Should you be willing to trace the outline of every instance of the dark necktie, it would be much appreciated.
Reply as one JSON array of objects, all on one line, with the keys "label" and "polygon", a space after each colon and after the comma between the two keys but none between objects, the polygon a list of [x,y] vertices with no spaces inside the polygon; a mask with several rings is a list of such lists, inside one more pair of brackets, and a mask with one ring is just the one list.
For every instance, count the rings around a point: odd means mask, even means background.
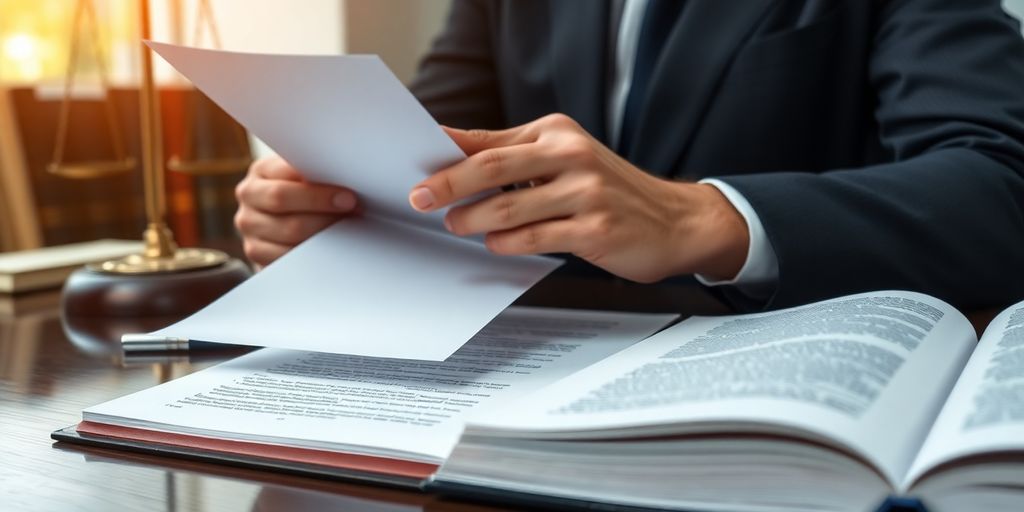
[{"label": "dark necktie", "polygon": [[650,80],[659,56],[684,4],[684,0],[649,0],[641,25],[634,65],[632,80],[623,113],[618,148],[618,153],[623,156],[627,155],[633,142],[640,115],[650,88]]}]

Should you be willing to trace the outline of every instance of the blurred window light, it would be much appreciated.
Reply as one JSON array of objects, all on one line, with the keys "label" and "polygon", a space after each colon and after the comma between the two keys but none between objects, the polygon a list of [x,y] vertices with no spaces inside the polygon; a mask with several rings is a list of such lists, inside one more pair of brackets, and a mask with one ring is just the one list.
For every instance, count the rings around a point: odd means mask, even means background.
[{"label": "blurred window light", "polygon": [[[50,86],[60,84],[63,80],[70,56],[73,15],[79,0],[0,0],[0,83]],[[92,0],[96,9],[99,41],[107,68],[114,82],[121,84],[134,82],[138,74],[135,64],[137,0]],[[97,61],[93,46],[93,35],[89,29],[79,32],[79,56],[77,65],[76,82],[96,82]]]},{"label": "blurred window light", "polygon": [[38,39],[32,35],[24,33],[15,33],[4,38],[2,46],[4,58],[11,66],[10,72],[14,77],[22,80],[33,81],[40,79],[43,73],[43,69],[39,47]]},{"label": "blurred window light", "polygon": [[4,46],[4,52],[8,58],[18,61],[27,61],[38,57],[37,43],[36,38],[28,34],[13,34],[5,39]]}]

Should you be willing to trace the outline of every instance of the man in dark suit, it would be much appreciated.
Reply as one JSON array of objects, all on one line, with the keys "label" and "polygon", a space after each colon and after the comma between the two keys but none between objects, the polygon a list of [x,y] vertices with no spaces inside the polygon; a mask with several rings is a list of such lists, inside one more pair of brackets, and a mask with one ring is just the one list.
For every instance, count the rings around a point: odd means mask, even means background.
[{"label": "man in dark suit", "polygon": [[[448,24],[423,62],[412,90],[441,124],[470,130],[448,130],[470,158],[428,178],[409,194],[412,206],[423,211],[444,207],[481,190],[516,184],[532,184],[449,211],[448,228],[458,234],[487,233],[488,247],[500,254],[569,252],[621,277],[646,282],[691,273],[742,303],[775,308],[865,290],[895,288],[923,291],[971,309],[1024,299],[1024,84],[1024,46],[1016,22],[1003,12],[998,0],[627,0],[623,1],[455,0]],[[242,205],[236,218],[250,259],[265,264],[357,206],[352,191],[306,183],[282,160],[257,161],[237,191]]]}]

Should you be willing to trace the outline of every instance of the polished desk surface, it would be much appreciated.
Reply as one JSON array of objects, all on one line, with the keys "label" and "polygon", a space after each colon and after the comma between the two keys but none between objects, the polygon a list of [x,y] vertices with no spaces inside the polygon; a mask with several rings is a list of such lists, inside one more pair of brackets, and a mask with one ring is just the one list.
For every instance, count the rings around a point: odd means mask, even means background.
[{"label": "polished desk surface", "polygon": [[[0,510],[163,510],[174,511],[375,510],[507,510],[490,506],[462,503],[415,492],[270,473],[218,465],[55,443],[49,437],[50,431],[79,422],[83,409],[209,366],[229,355],[205,361],[173,360],[124,360],[118,342],[121,333],[151,330],[171,322],[167,319],[90,320],[62,318],[58,290],[11,297],[0,295]],[[590,279],[545,280],[523,297],[524,304],[598,307],[608,303],[608,308],[710,314],[726,312],[723,306],[696,286],[683,286],[681,291],[647,288],[626,283],[605,283],[589,290]]]}]

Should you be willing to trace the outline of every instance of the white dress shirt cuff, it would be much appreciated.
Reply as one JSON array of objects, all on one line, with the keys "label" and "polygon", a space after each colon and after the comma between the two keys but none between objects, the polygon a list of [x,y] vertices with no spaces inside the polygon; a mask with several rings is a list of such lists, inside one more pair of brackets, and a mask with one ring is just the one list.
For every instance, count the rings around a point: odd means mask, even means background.
[{"label": "white dress shirt cuff", "polygon": [[768,300],[775,291],[778,280],[778,264],[775,252],[766,235],[759,216],[744,196],[734,188],[726,183],[716,179],[705,179],[698,182],[715,186],[741,215],[747,224],[750,243],[746,260],[735,277],[728,280],[716,280],[697,274],[695,279],[707,286],[716,286],[731,285],[748,297],[757,300]]}]

